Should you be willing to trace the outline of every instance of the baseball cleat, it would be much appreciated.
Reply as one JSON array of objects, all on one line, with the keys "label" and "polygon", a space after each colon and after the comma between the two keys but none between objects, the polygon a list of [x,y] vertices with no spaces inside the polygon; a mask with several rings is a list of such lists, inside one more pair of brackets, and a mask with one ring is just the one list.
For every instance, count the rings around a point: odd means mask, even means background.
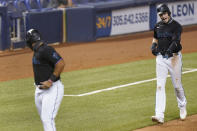
[{"label": "baseball cleat", "polygon": [[163,124],[164,122],[164,118],[156,116],[152,116],[152,121],[155,122],[160,123],[158,124]]},{"label": "baseball cleat", "polygon": [[187,113],[186,108],[181,108],[180,111],[180,118],[181,120],[185,120],[187,115]]}]

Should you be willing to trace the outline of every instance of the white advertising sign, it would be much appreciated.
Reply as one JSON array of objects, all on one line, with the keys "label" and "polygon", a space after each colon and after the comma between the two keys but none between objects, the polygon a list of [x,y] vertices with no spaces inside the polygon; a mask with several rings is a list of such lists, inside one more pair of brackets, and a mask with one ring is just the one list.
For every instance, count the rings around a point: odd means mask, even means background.
[{"label": "white advertising sign", "polygon": [[115,35],[124,34],[135,32],[145,31],[149,30],[149,8],[151,7],[147,6],[142,6],[140,7],[132,7],[124,9],[116,10],[112,11],[112,22],[111,35]]}]

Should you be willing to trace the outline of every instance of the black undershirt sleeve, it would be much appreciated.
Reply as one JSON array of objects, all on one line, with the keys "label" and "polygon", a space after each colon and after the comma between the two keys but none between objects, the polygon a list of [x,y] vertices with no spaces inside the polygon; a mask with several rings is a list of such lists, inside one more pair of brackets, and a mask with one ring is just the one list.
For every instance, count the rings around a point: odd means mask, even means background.
[{"label": "black undershirt sleeve", "polygon": [[177,27],[173,34],[172,38],[172,42],[170,46],[169,45],[169,50],[174,53],[175,53],[181,50],[182,48],[181,44],[180,44],[182,29],[182,28],[180,25],[178,26]]}]

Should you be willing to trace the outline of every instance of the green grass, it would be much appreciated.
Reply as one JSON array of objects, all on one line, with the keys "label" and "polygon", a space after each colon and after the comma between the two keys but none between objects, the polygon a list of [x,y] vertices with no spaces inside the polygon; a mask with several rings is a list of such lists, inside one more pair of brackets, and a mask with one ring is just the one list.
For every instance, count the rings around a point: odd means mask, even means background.
[{"label": "green grass", "polygon": [[[150,82],[109,91],[99,93],[87,96],[77,97],[64,97],[57,117],[56,118],[56,122],[57,130],[62,131],[130,131],[134,129],[156,124],[151,122],[150,118],[154,113],[156,81]],[[97,68],[68,72],[62,74],[62,80],[65,86],[65,94],[79,94],[107,88],[114,86],[125,84],[148,79],[155,78],[155,59],[146,60]],[[24,79],[2,82],[0,82],[0,131],[42,131],[43,129],[34,102],[34,93],[33,78]],[[187,107],[189,115],[197,114],[197,106],[196,102],[197,98],[196,94],[197,90],[196,86],[197,72],[183,74],[182,80],[188,103]],[[167,121],[179,118],[179,113],[173,87],[172,88],[171,80],[168,78],[166,86],[167,102],[165,117],[165,121]],[[183,68],[197,68],[197,53],[183,54]]]}]

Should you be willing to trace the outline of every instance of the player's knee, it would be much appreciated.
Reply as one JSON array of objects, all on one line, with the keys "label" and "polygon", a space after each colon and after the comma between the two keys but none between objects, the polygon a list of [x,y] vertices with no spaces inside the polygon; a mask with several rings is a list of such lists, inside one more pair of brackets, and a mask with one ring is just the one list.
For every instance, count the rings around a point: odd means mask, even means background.
[{"label": "player's knee", "polygon": [[161,86],[157,86],[157,90],[161,90]]},{"label": "player's knee", "polygon": [[157,85],[157,91],[161,91],[165,90],[165,87],[161,85]]}]

